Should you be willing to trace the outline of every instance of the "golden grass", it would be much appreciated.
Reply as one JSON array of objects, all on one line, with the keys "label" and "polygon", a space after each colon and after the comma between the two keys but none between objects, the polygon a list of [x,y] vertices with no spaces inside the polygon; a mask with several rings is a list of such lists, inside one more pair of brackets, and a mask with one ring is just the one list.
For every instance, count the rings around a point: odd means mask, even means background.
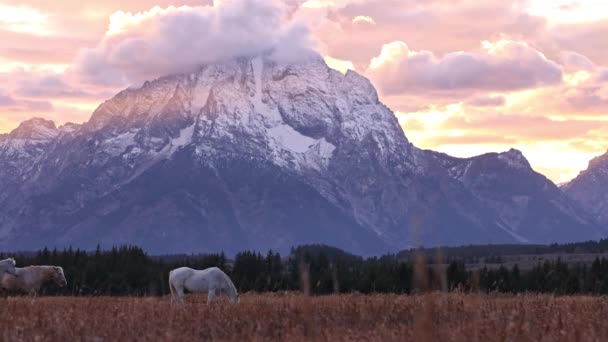
[{"label": "golden grass", "polygon": [[412,296],[384,295],[352,295],[313,297],[292,294],[282,295],[243,295],[239,305],[230,305],[225,302],[206,306],[206,296],[188,296],[186,306],[170,306],[168,298],[69,298],[55,297],[39,298],[34,301],[26,297],[0,299],[0,338],[4,341],[164,341],[197,341],[201,340],[256,341],[280,340],[287,341],[452,341],[608,341],[608,300],[594,297],[508,296],[486,296],[436,293]]}]

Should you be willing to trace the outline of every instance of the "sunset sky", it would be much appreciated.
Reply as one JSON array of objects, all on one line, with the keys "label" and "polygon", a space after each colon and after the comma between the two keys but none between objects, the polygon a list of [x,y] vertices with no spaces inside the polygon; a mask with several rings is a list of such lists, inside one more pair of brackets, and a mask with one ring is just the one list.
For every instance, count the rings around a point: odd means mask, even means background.
[{"label": "sunset sky", "polygon": [[9,132],[23,120],[33,117],[46,117],[58,123],[86,121],[97,106],[121,89],[165,74],[188,71],[198,65],[274,48],[287,59],[296,56],[304,49],[314,50],[324,56],[329,65],[342,71],[353,69],[371,79],[385,104],[395,111],[408,138],[418,147],[432,149],[463,157],[494,151],[505,151],[512,147],[522,150],[535,169],[556,182],[568,181],[586,167],[590,159],[608,150],[608,0],[555,1],[537,0],[455,0],[451,1],[375,0],[115,0],[94,2],[78,0],[0,0],[0,133]]}]

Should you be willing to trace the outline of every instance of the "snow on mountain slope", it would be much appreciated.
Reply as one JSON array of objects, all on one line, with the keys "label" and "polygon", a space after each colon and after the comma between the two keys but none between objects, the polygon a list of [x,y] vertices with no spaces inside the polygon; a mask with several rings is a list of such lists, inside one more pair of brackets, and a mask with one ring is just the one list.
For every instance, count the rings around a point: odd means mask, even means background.
[{"label": "snow on mountain slope", "polygon": [[[436,157],[409,144],[394,114],[381,103],[370,81],[352,71],[342,74],[329,68],[319,56],[297,64],[279,64],[263,56],[204,66],[190,74],[168,76],[121,92],[99,106],[86,124],[57,128],[51,123],[41,121],[0,138],[0,146],[12,146],[25,136],[29,147],[20,157],[0,149],[0,169],[6,177],[0,178],[0,248],[33,249],[44,245],[93,247],[97,244],[137,243],[154,252],[191,252],[272,248],[284,250],[299,243],[327,243],[362,254],[373,254],[419,245],[507,242],[549,242],[556,236],[560,239],[595,238],[589,223],[561,213],[559,234],[554,236],[549,218],[557,211],[546,211],[544,207],[560,207],[564,213],[572,208],[555,195],[527,202],[526,194],[512,194],[507,185],[491,188],[492,177],[475,174],[478,162]],[[498,160],[509,176],[512,169],[529,177],[528,165],[522,155],[499,155]],[[495,197],[507,196],[499,192],[504,191],[515,201],[507,206]],[[535,188],[551,187],[533,176]],[[544,222],[539,231],[534,230],[538,222]]]}]

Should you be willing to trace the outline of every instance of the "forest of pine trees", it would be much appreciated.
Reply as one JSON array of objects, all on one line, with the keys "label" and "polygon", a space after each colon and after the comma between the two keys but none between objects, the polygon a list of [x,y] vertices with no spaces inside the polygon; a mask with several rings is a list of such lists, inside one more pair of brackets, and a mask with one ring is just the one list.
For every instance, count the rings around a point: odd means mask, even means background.
[{"label": "forest of pine trees", "polygon": [[19,267],[30,265],[57,265],[63,267],[69,285],[61,290],[51,283],[43,289],[46,295],[122,295],[136,296],[169,294],[167,280],[169,270],[183,266],[199,269],[216,266],[224,270],[233,280],[240,292],[304,291],[316,295],[357,292],[362,293],[390,293],[407,294],[424,290],[471,291],[515,293],[527,292],[563,295],[570,294],[586,294],[603,295],[608,294],[608,259],[598,258],[590,265],[569,265],[559,260],[552,262],[546,261],[525,272],[520,271],[518,267],[481,268],[475,271],[467,270],[463,259],[450,261],[447,265],[438,266],[419,263],[393,255],[386,255],[381,257],[361,258],[331,247],[321,246],[304,246],[292,249],[289,255],[284,257],[272,250],[265,254],[248,251],[237,254],[233,260],[228,260],[224,254],[214,254],[194,256],[172,256],[158,257],[148,256],[141,248],[129,246],[105,251],[98,249],[93,252],[69,249],[61,251],[45,249],[36,253],[15,255]]}]

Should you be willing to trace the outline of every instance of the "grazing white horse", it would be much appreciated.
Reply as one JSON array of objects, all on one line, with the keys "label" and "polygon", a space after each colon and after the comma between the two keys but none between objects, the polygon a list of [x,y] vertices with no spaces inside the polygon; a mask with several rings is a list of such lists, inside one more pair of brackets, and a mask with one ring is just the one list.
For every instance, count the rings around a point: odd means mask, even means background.
[{"label": "grazing white horse", "polygon": [[0,261],[0,276],[4,275],[6,273],[13,275],[13,276],[16,275],[16,263],[14,259],[13,258],[9,258]]},{"label": "grazing white horse", "polygon": [[61,287],[64,287],[67,283],[64,273],[62,268],[57,266],[30,266],[22,268],[15,268],[16,276],[5,274],[0,279],[0,287],[5,290],[11,292],[17,292],[26,293],[34,296],[35,297],[44,283],[52,281]]},{"label": "grazing white horse", "polygon": [[202,270],[196,270],[185,267],[172,270],[169,274],[169,284],[171,292],[171,303],[176,299],[179,303],[183,303],[184,294],[184,290],[191,292],[208,292],[207,304],[211,303],[217,291],[219,296],[219,291],[224,290],[228,296],[232,304],[238,303],[239,300],[237,291],[232,281],[223,271],[216,267],[209,268]]}]

